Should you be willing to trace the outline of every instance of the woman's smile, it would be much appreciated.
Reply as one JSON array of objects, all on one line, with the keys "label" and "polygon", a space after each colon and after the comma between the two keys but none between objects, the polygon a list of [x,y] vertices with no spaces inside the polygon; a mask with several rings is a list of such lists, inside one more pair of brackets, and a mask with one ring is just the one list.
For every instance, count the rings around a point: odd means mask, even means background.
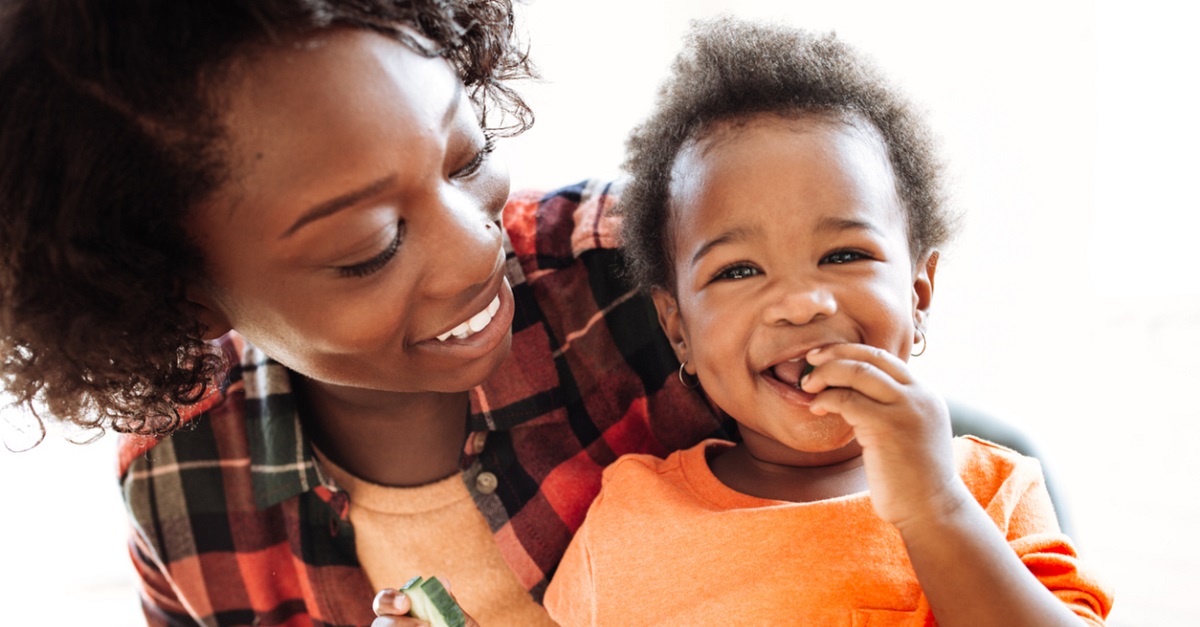
[{"label": "woman's smile", "polygon": [[204,252],[211,281],[193,300],[206,307],[213,335],[233,327],[257,347],[310,380],[310,388],[328,384],[370,395],[402,393],[461,393],[483,382],[507,358],[514,303],[505,275],[506,262],[499,217],[508,193],[508,174],[494,156],[475,109],[451,64],[441,57],[427,57],[392,38],[362,30],[334,31],[295,45],[267,49],[232,72],[226,119],[231,181],[193,217],[190,230]]}]

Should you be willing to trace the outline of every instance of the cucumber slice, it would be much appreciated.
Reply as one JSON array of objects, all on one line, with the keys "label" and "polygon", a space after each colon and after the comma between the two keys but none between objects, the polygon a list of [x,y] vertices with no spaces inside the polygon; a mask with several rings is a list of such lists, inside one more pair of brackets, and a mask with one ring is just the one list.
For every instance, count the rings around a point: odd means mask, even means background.
[{"label": "cucumber slice", "polygon": [[437,578],[426,579],[418,575],[407,582],[400,590],[411,600],[411,615],[427,622],[433,627],[465,627],[465,617],[461,609]]},{"label": "cucumber slice", "polygon": [[813,365],[806,362],[806,364],[802,372],[800,377],[801,379],[811,373],[815,368]]}]

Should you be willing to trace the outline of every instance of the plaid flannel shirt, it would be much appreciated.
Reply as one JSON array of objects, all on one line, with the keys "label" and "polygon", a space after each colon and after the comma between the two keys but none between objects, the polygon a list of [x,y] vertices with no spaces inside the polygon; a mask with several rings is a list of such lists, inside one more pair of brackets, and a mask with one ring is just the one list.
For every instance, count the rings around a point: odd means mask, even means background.
[{"label": "plaid flannel shirt", "polygon": [[[601,470],[623,453],[636,452],[662,455],[720,433],[721,425],[706,401],[675,378],[678,362],[658,328],[652,304],[620,278],[621,258],[614,245],[618,223],[609,213],[616,198],[603,183],[583,183],[545,195],[514,194],[504,212],[509,277],[517,304],[511,355],[485,385],[471,391],[470,430],[462,458],[463,477],[509,566],[537,601],[599,487]],[[120,475],[133,529],[129,548],[143,585],[143,606],[151,625],[369,625],[374,592],[357,561],[347,495],[322,475],[300,424],[286,369],[233,333],[220,341],[233,366],[221,392],[182,412],[188,426],[165,439],[125,438],[120,449]]]}]

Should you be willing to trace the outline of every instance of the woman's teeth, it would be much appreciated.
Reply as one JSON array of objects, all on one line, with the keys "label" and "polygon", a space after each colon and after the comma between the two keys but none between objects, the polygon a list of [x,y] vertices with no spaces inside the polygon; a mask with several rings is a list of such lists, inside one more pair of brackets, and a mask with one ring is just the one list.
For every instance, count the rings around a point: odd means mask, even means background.
[{"label": "woman's teeth", "polygon": [[479,312],[466,321],[460,324],[454,328],[436,337],[440,341],[444,341],[451,337],[458,339],[464,339],[475,333],[479,332],[489,324],[500,307],[499,294],[489,304],[485,309]]}]

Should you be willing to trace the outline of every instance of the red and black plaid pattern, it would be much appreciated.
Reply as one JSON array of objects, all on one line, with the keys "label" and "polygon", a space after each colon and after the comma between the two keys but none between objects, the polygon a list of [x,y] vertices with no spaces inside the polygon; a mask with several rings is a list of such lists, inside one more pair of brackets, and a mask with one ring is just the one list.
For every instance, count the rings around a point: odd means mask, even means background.
[{"label": "red and black plaid pattern", "polygon": [[[489,382],[471,392],[472,430],[489,432],[481,451],[468,436],[463,459],[464,478],[511,568],[537,600],[599,487],[602,468],[624,453],[638,452],[662,455],[719,433],[720,425],[707,402],[674,378],[678,363],[658,328],[652,304],[621,278],[621,257],[615,248],[617,224],[609,214],[615,197],[605,184],[583,183],[545,195],[518,194],[510,198],[504,214],[510,277],[517,305],[512,353]],[[346,495],[321,475],[300,424],[286,369],[234,334],[220,340],[228,352],[239,357],[222,392],[185,411],[186,428],[161,441],[130,438],[122,442],[121,478],[133,528],[131,554],[143,581],[145,614],[151,625],[369,625],[373,618],[370,603],[374,592],[358,564]],[[496,490],[480,493],[473,478],[484,472],[496,475]]]}]

